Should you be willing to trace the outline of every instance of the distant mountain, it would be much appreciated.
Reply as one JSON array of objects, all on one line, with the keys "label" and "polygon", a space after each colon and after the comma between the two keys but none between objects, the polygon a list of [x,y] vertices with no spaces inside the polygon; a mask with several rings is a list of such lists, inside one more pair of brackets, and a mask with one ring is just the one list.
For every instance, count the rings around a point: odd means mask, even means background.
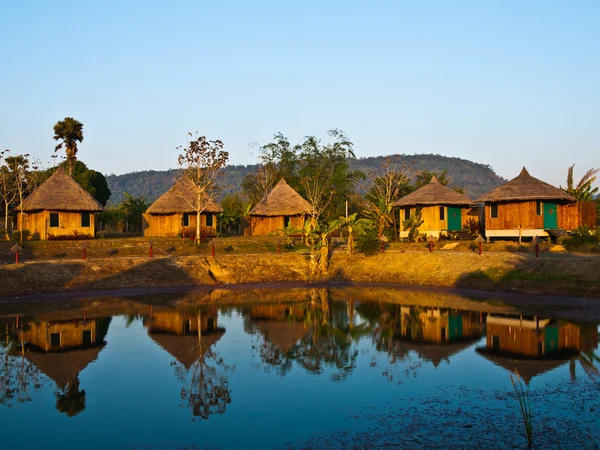
[{"label": "distant mountain", "polygon": [[[462,187],[470,197],[475,198],[503,184],[506,180],[496,174],[490,166],[473,162],[465,159],[429,154],[421,155],[395,155],[350,159],[350,169],[363,171],[368,176],[381,172],[383,165],[388,159],[396,163],[397,168],[405,167],[411,169],[415,174],[420,171],[441,172],[447,169],[451,187]],[[124,198],[125,191],[135,197],[145,195],[151,203],[171,187],[180,173],[179,168],[162,171],[145,171],[129,173],[121,175],[110,175],[106,177],[108,185],[112,193],[109,204],[113,206],[119,204]],[[230,165],[224,169],[222,184],[225,188],[225,193],[234,192],[240,189],[241,183],[245,176],[255,171],[259,165]],[[361,183],[358,189],[363,190],[367,188],[367,183]]]}]

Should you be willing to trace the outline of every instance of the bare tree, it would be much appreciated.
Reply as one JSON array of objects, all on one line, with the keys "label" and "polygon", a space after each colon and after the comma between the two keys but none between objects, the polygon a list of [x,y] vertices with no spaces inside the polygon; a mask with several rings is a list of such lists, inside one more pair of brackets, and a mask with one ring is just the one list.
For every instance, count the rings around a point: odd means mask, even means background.
[{"label": "bare tree", "polygon": [[196,198],[191,201],[186,198],[186,200],[195,211],[197,216],[196,225],[196,241],[199,245],[201,237],[201,215],[208,203],[215,201],[219,193],[219,188],[217,180],[222,168],[227,164],[229,157],[229,153],[223,150],[224,146],[223,142],[219,140],[208,140],[206,137],[202,136],[190,141],[186,147],[181,146],[176,149],[181,151],[177,161],[184,171],[184,176],[188,177],[196,187]]}]

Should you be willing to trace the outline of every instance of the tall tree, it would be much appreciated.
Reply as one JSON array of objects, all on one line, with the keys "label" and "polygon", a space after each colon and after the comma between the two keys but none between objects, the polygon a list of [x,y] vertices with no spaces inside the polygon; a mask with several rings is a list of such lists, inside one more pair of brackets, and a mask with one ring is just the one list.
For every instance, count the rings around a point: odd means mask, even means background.
[{"label": "tall tree", "polygon": [[565,190],[568,194],[572,195],[578,201],[594,201],[594,196],[598,193],[599,189],[598,187],[592,188],[592,184],[596,181],[596,176],[600,170],[600,169],[589,169],[586,173],[576,185],[574,183],[574,178],[573,174],[574,168],[574,164],[569,167],[567,175],[567,186]]},{"label": "tall tree", "polygon": [[69,170],[69,175],[73,175],[74,166],[78,149],[78,143],[83,142],[83,124],[75,119],[67,116],[64,120],[57,122],[54,126],[54,139],[57,141],[61,141],[55,146],[55,151],[65,148],[67,162]]},{"label": "tall tree", "polygon": [[328,132],[330,141],[325,143],[313,136],[306,137],[302,143],[297,146],[300,168],[299,172],[300,180],[300,192],[312,206],[312,219],[315,224],[326,210],[325,219],[331,219],[344,215],[345,203],[353,192],[357,180],[364,178],[364,174],[359,171],[353,171],[349,169],[348,159],[355,157],[353,150],[353,144],[342,131],[333,129]]},{"label": "tall tree", "polygon": [[134,230],[142,231],[142,221],[143,215],[150,205],[146,200],[146,196],[134,197],[125,191],[124,193],[126,198],[119,206],[120,211]]},{"label": "tall tree", "polygon": [[195,199],[191,202],[186,199],[194,209],[197,217],[196,224],[196,243],[200,245],[201,233],[201,215],[205,208],[208,202],[215,201],[219,194],[220,189],[217,180],[222,168],[226,166],[229,158],[229,153],[225,151],[223,142],[219,140],[209,140],[205,137],[201,136],[189,142],[188,146],[184,146],[177,147],[181,152],[178,158],[179,164],[183,170],[184,174],[195,184],[197,193]]},{"label": "tall tree", "polygon": [[15,185],[15,178],[12,173],[11,168],[5,158],[9,158],[8,154],[11,151],[7,149],[0,153],[0,198],[2,203],[4,223],[4,231],[6,239],[10,239],[8,224],[10,211],[18,195]]},{"label": "tall tree", "polygon": [[[372,186],[365,196],[366,201],[365,210],[365,215],[372,219],[377,226],[377,230],[379,238],[383,235],[385,230],[392,226],[396,227],[394,211],[392,204],[411,191],[410,182],[410,172],[406,169],[398,169],[395,163],[388,159],[383,166],[383,174],[375,177]],[[396,229],[394,234],[397,236]]]},{"label": "tall tree", "polygon": [[29,173],[29,154],[25,154],[4,158],[9,171],[9,175],[12,179],[12,188],[15,194],[15,199],[18,199],[20,211],[18,228],[21,230],[20,235],[20,244],[23,245],[23,202],[27,195],[34,187],[34,183],[28,183]]}]

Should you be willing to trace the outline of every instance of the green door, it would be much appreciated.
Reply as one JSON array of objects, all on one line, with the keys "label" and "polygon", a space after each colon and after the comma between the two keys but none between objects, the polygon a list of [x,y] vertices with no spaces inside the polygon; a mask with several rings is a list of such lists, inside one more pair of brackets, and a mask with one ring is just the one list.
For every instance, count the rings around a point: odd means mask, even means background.
[{"label": "green door", "polygon": [[449,328],[448,336],[448,340],[451,341],[456,340],[461,338],[463,334],[463,318],[460,314],[455,316],[449,316],[448,326]]},{"label": "green door", "polygon": [[552,352],[558,350],[558,344],[559,334],[558,327],[545,327],[545,348],[544,355]]},{"label": "green door", "polygon": [[556,203],[548,203],[544,202],[544,229],[554,229],[558,228],[557,207]]},{"label": "green door", "polygon": [[453,207],[448,207],[448,231],[462,231],[461,208]]}]

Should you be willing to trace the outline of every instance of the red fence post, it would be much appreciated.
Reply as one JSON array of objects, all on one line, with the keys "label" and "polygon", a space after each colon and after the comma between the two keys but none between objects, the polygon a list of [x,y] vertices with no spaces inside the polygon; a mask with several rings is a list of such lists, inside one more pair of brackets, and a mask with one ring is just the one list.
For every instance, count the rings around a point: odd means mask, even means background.
[{"label": "red fence post", "polygon": [[18,264],[19,262],[19,253],[17,250],[15,253],[15,264]]},{"label": "red fence post", "polygon": [[213,240],[212,242],[212,247],[211,251],[213,259],[215,256],[215,245]]}]

